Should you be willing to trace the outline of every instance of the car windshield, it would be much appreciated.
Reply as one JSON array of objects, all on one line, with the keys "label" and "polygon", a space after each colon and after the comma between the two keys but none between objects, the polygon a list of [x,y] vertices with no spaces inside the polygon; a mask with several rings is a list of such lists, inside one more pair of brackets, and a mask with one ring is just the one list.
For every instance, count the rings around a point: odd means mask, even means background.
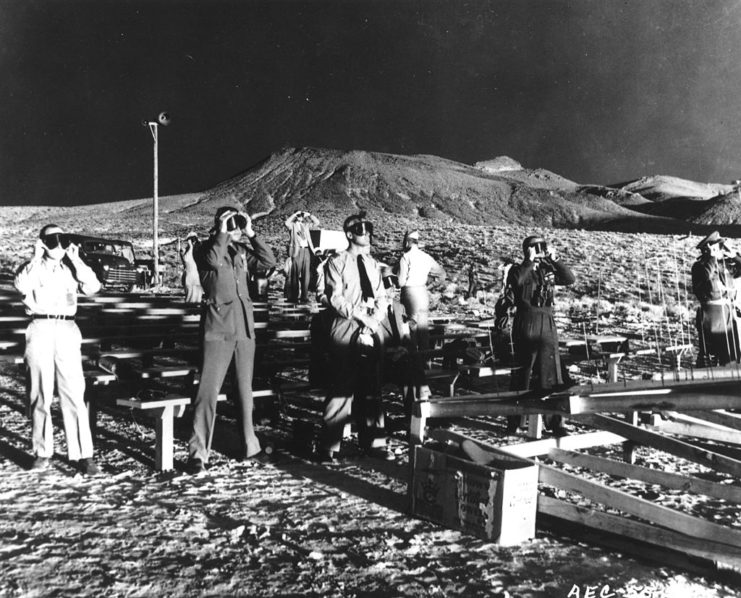
[{"label": "car windshield", "polygon": [[113,255],[121,257],[132,263],[134,262],[134,256],[133,249],[130,245],[126,245],[107,241],[87,241],[83,243],[83,250],[88,254],[98,254]]}]

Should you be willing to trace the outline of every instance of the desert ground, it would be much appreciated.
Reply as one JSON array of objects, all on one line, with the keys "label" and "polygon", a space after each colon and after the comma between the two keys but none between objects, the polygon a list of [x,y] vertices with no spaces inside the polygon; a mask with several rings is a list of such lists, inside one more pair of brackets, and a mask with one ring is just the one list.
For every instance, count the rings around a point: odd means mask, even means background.
[{"label": "desert ground", "polygon": [[[257,432],[276,449],[268,460],[235,462],[235,417],[227,404],[217,420],[218,437],[210,470],[195,477],[184,474],[188,416],[176,425],[176,470],[164,473],[153,472],[149,450],[155,434],[150,423],[125,412],[102,412],[95,452],[104,474],[88,478],[75,473],[65,459],[63,433],[57,428],[54,467],[43,475],[29,470],[29,424],[24,412],[23,380],[16,367],[4,367],[0,374],[0,497],[0,596],[344,596],[695,597],[704,598],[739,595],[735,580],[711,577],[634,557],[540,528],[534,540],[506,548],[414,518],[406,513],[406,433],[399,424],[397,398],[388,391],[392,446],[399,453],[396,463],[380,463],[358,456],[335,466],[317,465],[292,446],[289,426],[262,424]],[[434,313],[465,319],[491,317],[501,278],[499,267],[503,259],[520,259],[520,242],[526,234],[543,233],[578,276],[575,286],[558,290],[557,313],[562,335],[579,336],[596,332],[631,334],[639,344],[665,346],[695,335],[689,324],[695,305],[686,285],[698,237],[638,234],[516,226],[480,226],[376,213],[375,256],[388,263],[398,259],[403,231],[418,227],[426,250],[439,259],[449,273],[447,283],[433,288]],[[0,282],[9,289],[14,269],[29,255],[41,225],[54,221],[70,230],[133,239],[139,252],[146,253],[150,222],[145,215],[115,216],[95,208],[0,208]],[[740,527],[739,506],[631,482],[622,482],[625,490],[687,513],[735,528]],[[178,293],[179,264],[175,240],[193,229],[205,236],[210,218],[164,211],[161,222],[166,279],[159,292]],[[736,479],[648,449],[640,449],[637,463],[662,470],[694,474],[736,486]],[[524,437],[506,437],[503,421],[456,422],[452,428],[496,444],[523,441]],[[285,257],[286,240],[280,217],[259,218],[255,229],[266,235],[279,257]],[[624,364],[620,375],[638,378],[670,367],[667,360],[654,356]],[[606,374],[596,363],[580,363],[571,371],[576,380],[599,382]],[[484,289],[475,297],[465,299],[468,264],[476,262]],[[346,213],[319,213],[323,226],[337,229]],[[281,275],[270,283],[279,292]]]}]

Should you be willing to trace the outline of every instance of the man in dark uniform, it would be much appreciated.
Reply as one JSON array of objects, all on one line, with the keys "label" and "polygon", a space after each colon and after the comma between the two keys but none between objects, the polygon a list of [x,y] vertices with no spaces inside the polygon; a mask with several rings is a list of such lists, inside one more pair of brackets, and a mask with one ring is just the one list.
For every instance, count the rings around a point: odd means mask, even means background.
[{"label": "man in dark uniform", "polygon": [[[553,315],[554,285],[572,285],[575,281],[574,274],[567,266],[558,260],[553,249],[548,247],[544,239],[538,236],[528,236],[522,243],[524,258],[521,264],[515,264],[510,268],[507,278],[507,293],[516,310],[512,326],[512,333],[516,363],[519,367],[513,375],[513,389],[520,390],[536,389],[547,390],[563,383],[558,343],[558,335]],[[567,434],[559,414],[545,418],[546,427],[550,427],[555,436],[563,436]],[[519,424],[519,416],[508,416],[508,432],[515,433]]]},{"label": "man in dark uniform", "polygon": [[725,241],[715,230],[696,246],[702,253],[692,267],[692,279],[693,291],[701,305],[697,312],[696,323],[700,347],[700,352],[697,362],[697,366],[724,365],[739,359],[739,348],[738,331],[735,325],[735,312],[733,302],[735,291],[733,279],[741,272],[741,257],[727,248]]},{"label": "man in dark uniform", "polygon": [[[252,385],[255,350],[255,331],[252,302],[248,290],[249,275],[260,266],[268,270],[277,264],[272,250],[254,233],[251,219],[246,213],[231,207],[221,207],[216,213],[211,237],[199,247],[197,258],[204,294],[204,304],[201,320],[203,335],[203,357],[200,381],[194,405],[195,409],[192,435],[189,442],[189,468],[194,474],[204,470],[209,456],[216,414],[217,398],[232,359],[235,363],[235,373],[241,416],[244,457],[251,458],[262,450],[254,431]],[[239,242],[244,233],[251,242],[251,249]]]}]

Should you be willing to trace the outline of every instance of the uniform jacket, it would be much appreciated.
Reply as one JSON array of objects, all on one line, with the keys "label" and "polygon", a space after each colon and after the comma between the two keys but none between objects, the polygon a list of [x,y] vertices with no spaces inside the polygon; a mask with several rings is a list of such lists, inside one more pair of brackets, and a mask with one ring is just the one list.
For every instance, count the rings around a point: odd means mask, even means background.
[{"label": "uniform jacket", "polygon": [[548,261],[541,263],[537,269],[534,268],[534,263],[526,259],[521,264],[517,264],[511,267],[508,274],[507,287],[506,293],[510,294],[510,299],[517,309],[517,313],[520,317],[525,313],[543,308],[548,311],[552,310],[554,300],[553,291],[554,285],[572,285],[575,281],[575,276],[567,266],[558,261]]},{"label": "uniform jacket", "polygon": [[253,307],[248,288],[249,275],[256,272],[258,266],[268,269],[276,266],[276,259],[271,249],[257,236],[251,239],[251,249],[244,244],[231,242],[229,233],[219,232],[215,234],[198,249],[197,261],[205,296],[202,320],[205,340],[243,340],[248,337],[254,338],[254,324]]},{"label": "uniform jacket", "polygon": [[708,255],[703,255],[692,265],[692,278],[693,292],[701,303],[730,298],[730,291],[733,287],[733,272],[741,267],[741,257],[737,256],[733,259],[733,265],[728,268],[725,263],[719,264],[717,259]]}]

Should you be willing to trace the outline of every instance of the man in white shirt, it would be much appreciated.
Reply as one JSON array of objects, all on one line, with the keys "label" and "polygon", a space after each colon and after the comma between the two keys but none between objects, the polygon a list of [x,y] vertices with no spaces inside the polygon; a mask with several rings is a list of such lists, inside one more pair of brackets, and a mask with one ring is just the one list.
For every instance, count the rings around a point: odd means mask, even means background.
[{"label": "man in white shirt", "polygon": [[75,322],[78,290],[88,296],[99,291],[101,285],[92,269],[81,261],[78,246],[68,243],[61,228],[51,223],[41,229],[40,238],[36,241],[33,258],[18,270],[15,280],[15,288],[24,296],[23,301],[32,320],[27,329],[25,357],[29,382],[29,402],[32,425],[32,448],[34,455],[33,469],[47,469],[54,451],[51,406],[56,385],[63,417],[69,461],[75,462],[81,471],[89,476],[100,472],[93,458],[93,447],[87,407],[84,401],[85,382],[82,368],[81,333]]},{"label": "man in white shirt", "polygon": [[405,308],[406,314],[410,321],[410,327],[413,340],[418,349],[423,351],[429,349],[429,294],[426,286],[430,275],[444,281],[446,274],[444,270],[434,258],[419,248],[419,231],[412,231],[405,234],[404,245],[404,253],[400,259],[398,266],[398,281],[401,288],[401,301]]},{"label": "man in white shirt", "polygon": [[289,246],[288,251],[291,264],[286,296],[289,301],[300,301],[306,303],[309,299],[308,293],[311,274],[311,263],[314,250],[310,234],[309,224],[319,227],[319,220],[308,212],[300,211],[289,216],[284,225],[289,229]]}]

